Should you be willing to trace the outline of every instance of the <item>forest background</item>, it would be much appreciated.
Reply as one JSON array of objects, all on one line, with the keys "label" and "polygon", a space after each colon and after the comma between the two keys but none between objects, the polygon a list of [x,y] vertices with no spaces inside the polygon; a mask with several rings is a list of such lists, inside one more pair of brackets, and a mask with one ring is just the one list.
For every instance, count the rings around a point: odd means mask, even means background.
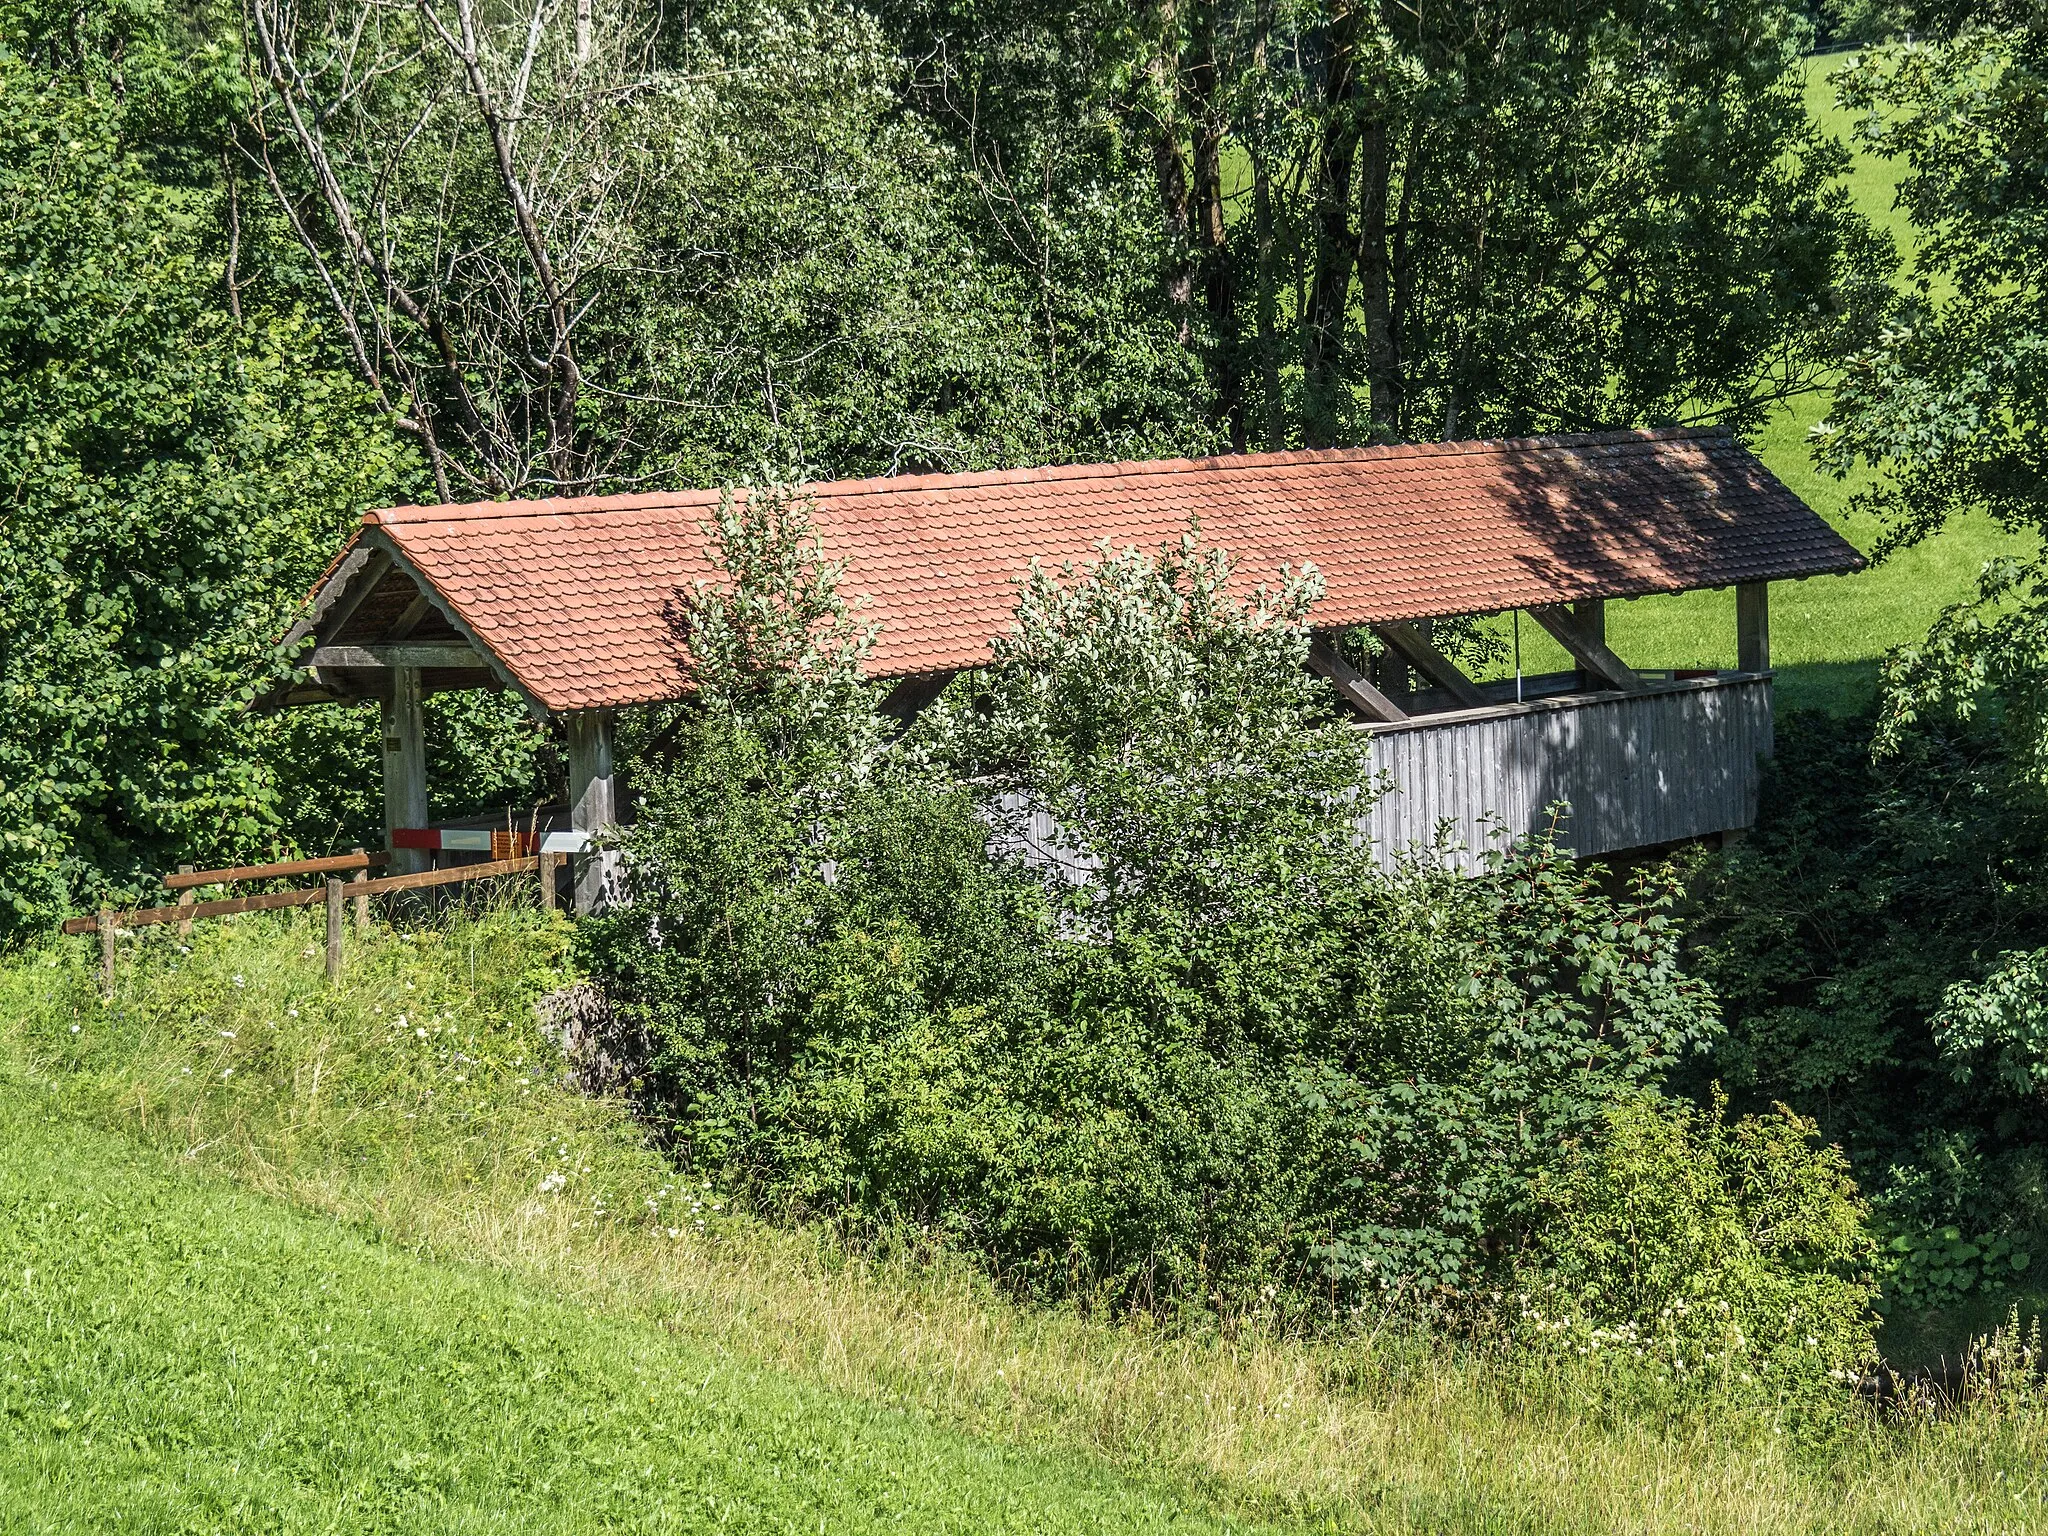
[{"label": "forest background", "polygon": [[[1811,15],[1789,4],[1366,6],[722,6],[670,15],[595,5],[481,13],[466,4],[0,8],[1,454],[12,490],[0,556],[0,926],[17,936],[174,866],[360,840],[376,822],[372,721],[349,711],[245,712],[290,663],[271,642],[362,508],[410,500],[934,469],[1713,419],[1755,432],[1786,402],[1834,392],[1823,465],[1877,468],[1863,504],[1887,553],[1972,514],[2022,535],[2041,523],[2042,167],[2007,151],[2040,140],[2040,8]],[[1783,1097],[1847,1145],[1902,1254],[1925,1254],[1916,1300],[1951,1300],[1986,1277],[1982,1236],[2032,1246],[2043,1200],[2040,812],[2043,630],[2022,559],[1891,667],[1884,715],[1787,726],[1763,825],[1748,849],[1700,875],[1699,959],[1728,1016],[1709,1070],[1751,1107]],[[435,701],[437,813],[536,799],[557,771],[550,743],[499,700]],[[1823,37],[1911,34],[1935,42],[1870,54],[1841,86],[1869,150],[1895,156],[1916,244],[1909,269],[1844,187],[1850,153],[1806,111],[1802,53]]]}]

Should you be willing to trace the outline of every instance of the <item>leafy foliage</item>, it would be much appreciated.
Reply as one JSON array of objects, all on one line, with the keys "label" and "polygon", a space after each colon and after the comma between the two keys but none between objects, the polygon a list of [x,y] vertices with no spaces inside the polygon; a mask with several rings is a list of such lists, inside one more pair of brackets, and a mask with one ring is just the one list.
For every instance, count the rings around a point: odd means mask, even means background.
[{"label": "leafy foliage", "polygon": [[272,845],[290,816],[275,773],[253,745],[242,707],[283,669],[271,651],[284,599],[316,573],[360,504],[392,496],[407,468],[348,380],[325,366],[318,334],[286,306],[233,319],[220,306],[223,267],[217,187],[181,185],[157,169],[156,158],[212,131],[231,94],[230,60],[215,48],[184,56],[163,33],[115,12],[117,52],[16,51],[34,16],[12,11],[0,50],[0,472],[14,488],[0,533],[0,936],[45,920],[94,888],[134,889],[143,872],[201,854],[230,858]]},{"label": "leafy foliage", "polygon": [[[1912,287],[1877,304],[1875,342],[1851,357],[1818,445],[1823,462],[1842,474],[1860,463],[1878,472],[1856,503],[1887,523],[1886,549],[1922,539],[1965,511],[1984,511],[2013,530],[2048,531],[2048,253],[2048,172],[2038,148],[2048,101],[2048,31],[2023,8],[1995,8],[1961,26],[1953,15],[1936,39],[1872,50],[1838,81],[1844,103],[1865,113],[1858,133],[1870,148],[1905,164],[1898,196],[1916,231]],[[2042,567],[2003,559],[1985,569],[1976,601],[1943,614],[1924,645],[1908,648],[1888,664],[1887,717],[1878,745],[1887,751],[1922,718],[1939,723],[1987,714],[2011,733],[2011,770],[2039,786],[2048,770]]]},{"label": "leafy foliage", "polygon": [[1893,1238],[1881,1252],[1887,1297],[1916,1310],[1950,1306],[1966,1298],[1974,1289],[2000,1290],[2017,1281],[2030,1268],[2031,1256],[2006,1237],[1981,1233],[1966,1239],[1961,1228],[1952,1225],[1933,1232],[1904,1233]]},{"label": "leafy foliage", "polygon": [[1721,995],[1729,1027],[1710,1064],[1746,1108],[1781,1099],[1815,1116],[1825,1137],[1845,1147],[1888,1235],[1916,1245],[1947,1227],[2009,1239],[2024,1251],[2040,1246],[2046,1120],[2027,1070],[2028,955],[2048,936],[2048,894],[2038,878],[2048,836],[2036,799],[2014,790],[2003,734],[1988,725],[1913,728],[1889,755],[1871,757],[1872,723],[1798,715],[1782,721],[1755,833],[1709,870],[1699,967]]},{"label": "leafy foliage", "polygon": [[1775,1390],[1866,1363],[1873,1355],[1872,1244],[1840,1151],[1816,1144],[1815,1127],[1784,1109],[1727,1123],[1718,1100],[1709,1115],[1634,1097],[1612,1105],[1600,1126],[1540,1185],[1550,1214],[1523,1278],[1521,1330],[1533,1342],[1555,1348],[1607,1347],[1627,1357],[1647,1359],[1676,1378],[1728,1382],[1770,1372]]},{"label": "leafy foliage", "polygon": [[910,92],[963,157],[995,239],[1057,261],[1051,209],[1141,198],[1157,228],[1155,280],[1205,371],[1207,413],[1233,445],[1270,448],[1364,440],[1519,433],[1674,418],[1756,420],[1771,402],[1816,386],[1840,352],[1869,338],[1863,291],[1880,291],[1892,258],[1835,185],[1845,159],[1803,113],[1796,59],[1811,37],[1799,8],[1768,1],[1727,6],[1464,3],[1436,7],[1301,0],[1286,4],[1008,5],[886,5],[908,56],[927,59]]}]

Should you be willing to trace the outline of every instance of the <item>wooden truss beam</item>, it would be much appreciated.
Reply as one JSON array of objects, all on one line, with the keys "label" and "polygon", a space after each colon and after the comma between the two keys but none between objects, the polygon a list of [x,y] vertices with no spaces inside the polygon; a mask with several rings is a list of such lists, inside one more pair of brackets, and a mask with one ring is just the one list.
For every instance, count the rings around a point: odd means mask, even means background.
[{"label": "wooden truss beam", "polygon": [[1468,708],[1484,707],[1489,701],[1479,688],[1412,623],[1372,625],[1373,632],[1409,665],[1432,683],[1448,692],[1461,705]]},{"label": "wooden truss beam", "polygon": [[322,646],[314,651],[310,663],[317,668],[392,669],[402,667],[488,670],[488,662],[470,645],[458,643],[360,646]]},{"label": "wooden truss beam", "polygon": [[1562,646],[1582,669],[1613,689],[1630,692],[1639,691],[1645,686],[1644,681],[1618,657],[1592,629],[1563,604],[1535,606],[1527,610],[1532,618]]},{"label": "wooden truss beam", "polygon": [[310,614],[289,638],[296,639],[308,632],[338,634],[362,603],[381,583],[394,564],[392,557],[385,550],[358,548],[345,564],[338,583],[328,584],[335,598],[325,609]]},{"label": "wooden truss beam", "polygon": [[432,600],[425,591],[420,591],[382,638],[384,644],[397,644],[407,641],[432,610]]},{"label": "wooden truss beam", "polygon": [[898,680],[881,702],[879,712],[907,724],[924,708],[937,699],[956,674],[953,670],[904,677]]},{"label": "wooden truss beam", "polygon": [[1408,713],[1377,688],[1356,668],[1343,657],[1327,637],[1317,636],[1312,639],[1307,660],[1310,669],[1331,681],[1341,697],[1369,720],[1385,723],[1408,719]]}]

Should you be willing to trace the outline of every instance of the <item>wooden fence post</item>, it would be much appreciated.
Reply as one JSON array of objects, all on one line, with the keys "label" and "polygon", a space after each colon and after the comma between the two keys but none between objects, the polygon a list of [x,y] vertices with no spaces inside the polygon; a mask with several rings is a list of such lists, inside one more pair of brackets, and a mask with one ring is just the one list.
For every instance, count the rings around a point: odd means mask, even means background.
[{"label": "wooden fence post", "polygon": [[113,997],[115,988],[116,943],[114,909],[104,905],[99,909],[97,926],[100,938],[102,985],[102,997],[109,1000]]},{"label": "wooden fence post", "polygon": [[541,909],[545,911],[554,911],[557,905],[557,871],[561,855],[543,852],[538,855],[539,892]]},{"label": "wooden fence post", "polygon": [[[359,936],[367,933],[370,919],[369,896],[365,893],[357,893],[353,899],[353,910],[354,924]],[[352,884],[366,885],[370,877],[367,865],[353,875]],[[351,852],[360,855],[366,853],[362,847],[355,847]]]},{"label": "wooden fence post", "polygon": [[339,980],[342,966],[344,882],[330,876],[325,883],[326,933],[326,975],[330,984]]},{"label": "wooden fence post", "polygon": [[[183,906],[192,905],[196,900],[196,895],[191,888],[181,890],[177,899],[177,904]],[[188,919],[179,924],[179,937],[189,939],[193,931],[192,921]],[[183,874],[193,874],[196,866],[188,864],[180,864],[178,873]]]}]

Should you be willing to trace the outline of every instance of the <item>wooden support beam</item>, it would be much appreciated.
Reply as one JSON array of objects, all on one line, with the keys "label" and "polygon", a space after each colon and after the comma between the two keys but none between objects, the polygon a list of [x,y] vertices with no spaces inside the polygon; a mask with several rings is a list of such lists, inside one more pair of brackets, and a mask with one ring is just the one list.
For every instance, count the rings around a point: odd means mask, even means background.
[{"label": "wooden support beam", "polygon": [[343,960],[343,935],[344,881],[330,876],[324,883],[325,911],[325,956],[326,978],[330,986],[340,979]]},{"label": "wooden support beam", "polygon": [[273,892],[237,898],[123,911],[103,909],[99,915],[70,919],[61,926],[65,934],[99,931],[104,946],[111,947],[113,929],[120,927],[142,927],[174,922],[185,924],[196,918],[210,918],[247,912],[313,905],[321,900],[324,894],[320,886]]},{"label": "wooden support beam", "polygon": [[385,824],[392,865],[399,873],[414,873],[426,868],[426,854],[421,850],[396,848],[391,835],[396,829],[426,827],[429,817],[421,682],[417,667],[399,666],[391,669],[392,688],[388,697],[380,701],[382,716],[382,748],[385,794]]},{"label": "wooden support beam", "polygon": [[1589,633],[1565,604],[1536,606],[1527,610],[1532,618],[1566,649],[1582,669],[1610,688],[1629,692],[1640,691],[1645,685],[1642,679],[1610,650],[1603,640]]},{"label": "wooden support beam", "polygon": [[363,885],[365,894],[382,894],[431,888],[483,879],[534,873],[539,865],[539,856],[529,856],[478,863],[370,880]]},{"label": "wooden support beam", "polygon": [[[109,1001],[114,997],[117,954],[115,921],[113,910],[102,905],[97,915],[96,925],[100,936],[101,962],[101,996]],[[66,932],[70,931],[70,925],[66,923]]]},{"label": "wooden support beam", "polygon": [[[370,906],[367,893],[358,888],[353,898],[353,916],[355,929],[359,937],[366,935],[370,925]],[[359,847],[352,851],[352,857],[363,857],[365,866],[353,876],[351,882],[352,887],[362,887],[369,878],[367,870],[372,857]],[[381,863],[387,856],[381,854],[375,857],[375,862]]]},{"label": "wooden support beam", "polygon": [[1768,598],[1768,583],[1759,582],[1737,585],[1737,668],[1744,672],[1764,672],[1770,669]]},{"label": "wooden support beam", "polygon": [[[1607,635],[1605,600],[1591,599],[1570,604],[1570,610],[1581,631],[1593,640],[1605,646]],[[1575,666],[1577,688],[1583,689],[1596,689],[1604,686],[1604,679],[1583,664]]]},{"label": "wooden support beam", "polygon": [[[609,711],[590,710],[571,713],[564,719],[568,751],[571,829],[595,835],[615,825],[617,818],[617,793],[613,746],[613,722]],[[602,850],[579,855],[575,886],[576,913],[581,916],[601,911],[608,901],[608,887],[615,882],[621,863],[617,850]]]},{"label": "wooden support beam", "polygon": [[395,645],[407,641],[432,610],[432,601],[426,592],[420,591],[382,638],[382,644]]},{"label": "wooden support beam", "polygon": [[879,711],[908,725],[921,710],[937,699],[956,674],[953,670],[909,676],[899,679],[880,703]]},{"label": "wooden support beam", "polygon": [[1327,637],[1318,636],[1312,639],[1307,660],[1310,669],[1331,681],[1340,696],[1368,719],[1385,723],[1409,718],[1408,713],[1376,687],[1341,655]]},{"label": "wooden support beam", "polygon": [[237,898],[123,911],[102,908],[98,915],[67,920],[61,927],[65,934],[99,931],[104,954],[110,964],[116,930],[234,915],[254,911],[310,906],[329,901],[331,935],[336,888],[343,898],[365,904],[370,895],[421,889],[502,876],[533,873],[541,865],[538,856],[530,856],[373,879],[359,877],[347,882],[330,879],[324,886],[292,889]]},{"label": "wooden support beam", "polygon": [[1372,626],[1374,633],[1406,662],[1431,683],[1451,694],[1461,706],[1471,708],[1482,707],[1490,702],[1477,686],[1447,657],[1440,652],[1417,625],[1403,623]]},{"label": "wooden support beam", "polygon": [[488,670],[488,661],[469,645],[460,643],[404,644],[361,646],[322,646],[314,651],[309,663],[317,668],[395,669],[400,668],[448,668]]},{"label": "wooden support beam", "polygon": [[213,884],[224,884],[253,879],[289,877],[304,874],[322,874],[363,869],[386,862],[383,852],[369,853],[359,847],[348,854],[210,870],[195,870],[189,865],[182,865],[178,874],[164,878],[162,882],[166,889],[181,890]]}]

